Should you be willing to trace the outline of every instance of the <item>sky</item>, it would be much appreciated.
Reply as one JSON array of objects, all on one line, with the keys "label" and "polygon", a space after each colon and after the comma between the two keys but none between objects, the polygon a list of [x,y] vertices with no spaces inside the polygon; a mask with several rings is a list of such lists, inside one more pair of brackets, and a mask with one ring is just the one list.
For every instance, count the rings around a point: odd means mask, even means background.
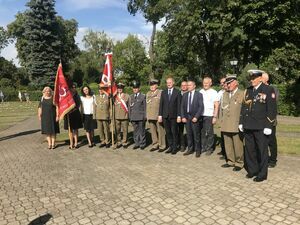
[{"label": "sky", "polygon": [[[103,31],[109,35],[114,41],[121,40],[127,37],[128,34],[136,34],[143,42],[147,46],[149,42],[152,29],[151,23],[147,23],[141,14],[134,16],[130,15],[127,10],[127,0],[56,0],[55,9],[58,15],[62,16],[65,19],[75,19],[78,23],[78,32],[75,40],[79,47],[83,49],[82,39],[86,31],[90,29],[97,31]],[[27,9],[26,4],[29,0],[0,0],[0,26],[6,28],[7,25],[15,20],[15,16],[18,12],[22,12]],[[18,65],[17,54],[14,44],[11,44],[1,51],[1,55],[7,59],[12,60]],[[158,24],[158,28],[159,30],[162,24]]]}]

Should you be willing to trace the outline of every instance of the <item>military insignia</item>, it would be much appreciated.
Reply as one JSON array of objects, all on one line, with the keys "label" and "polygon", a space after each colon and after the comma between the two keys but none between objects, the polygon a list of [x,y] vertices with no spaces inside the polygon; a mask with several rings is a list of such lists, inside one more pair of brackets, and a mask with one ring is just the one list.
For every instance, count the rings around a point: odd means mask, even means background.
[{"label": "military insignia", "polygon": [[272,93],[271,97],[274,99],[276,98],[275,93]]}]

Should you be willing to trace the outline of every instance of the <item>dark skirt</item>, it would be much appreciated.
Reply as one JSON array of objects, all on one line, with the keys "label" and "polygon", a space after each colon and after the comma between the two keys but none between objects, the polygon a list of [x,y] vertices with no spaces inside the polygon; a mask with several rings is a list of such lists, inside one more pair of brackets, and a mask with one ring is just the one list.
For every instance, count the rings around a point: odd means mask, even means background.
[{"label": "dark skirt", "polygon": [[84,129],[88,132],[92,131],[97,128],[97,123],[95,119],[93,119],[93,115],[92,114],[90,115],[83,114],[83,119]]},{"label": "dark skirt", "polygon": [[70,128],[72,130],[76,130],[83,127],[82,118],[79,110],[77,109],[74,110],[65,115],[64,120],[64,129],[67,130],[69,129],[68,126],[68,122],[70,122]]}]

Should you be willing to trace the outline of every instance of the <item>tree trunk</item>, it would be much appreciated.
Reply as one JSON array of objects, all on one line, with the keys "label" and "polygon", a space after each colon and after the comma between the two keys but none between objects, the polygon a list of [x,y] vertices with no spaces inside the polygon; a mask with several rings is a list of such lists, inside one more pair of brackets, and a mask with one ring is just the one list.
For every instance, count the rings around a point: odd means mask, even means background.
[{"label": "tree trunk", "polygon": [[156,22],[152,22],[153,28],[152,27],[152,32],[150,42],[149,51],[149,55],[151,68],[151,72],[149,76],[149,80],[150,79],[154,78],[154,66],[153,66],[155,54],[154,51],[154,43],[156,31],[156,24],[157,24]]}]

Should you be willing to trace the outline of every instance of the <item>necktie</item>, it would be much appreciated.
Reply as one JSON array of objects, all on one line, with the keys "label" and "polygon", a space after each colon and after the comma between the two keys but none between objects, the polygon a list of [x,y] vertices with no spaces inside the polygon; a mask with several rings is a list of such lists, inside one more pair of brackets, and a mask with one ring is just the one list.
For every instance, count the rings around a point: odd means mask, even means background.
[{"label": "necktie", "polygon": [[168,90],[168,96],[170,102],[171,96],[171,89]]},{"label": "necktie", "polygon": [[190,91],[188,101],[188,107],[187,112],[190,112],[191,111],[192,101],[192,94]]},{"label": "necktie", "polygon": [[137,94],[135,94],[135,100],[137,98]]}]

